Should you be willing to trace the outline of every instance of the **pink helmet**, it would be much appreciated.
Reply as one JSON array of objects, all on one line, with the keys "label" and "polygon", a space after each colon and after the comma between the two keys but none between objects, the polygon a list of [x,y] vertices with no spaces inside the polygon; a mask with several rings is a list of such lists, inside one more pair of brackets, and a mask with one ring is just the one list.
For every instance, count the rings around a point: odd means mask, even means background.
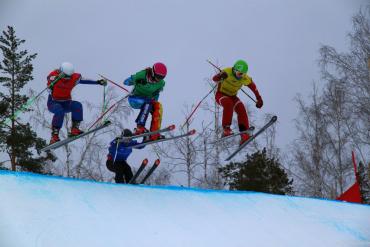
[{"label": "pink helmet", "polygon": [[167,69],[165,65],[166,64],[160,63],[162,62],[158,62],[154,64],[152,68],[153,70],[153,74],[156,78],[160,79],[164,79],[167,74]]}]

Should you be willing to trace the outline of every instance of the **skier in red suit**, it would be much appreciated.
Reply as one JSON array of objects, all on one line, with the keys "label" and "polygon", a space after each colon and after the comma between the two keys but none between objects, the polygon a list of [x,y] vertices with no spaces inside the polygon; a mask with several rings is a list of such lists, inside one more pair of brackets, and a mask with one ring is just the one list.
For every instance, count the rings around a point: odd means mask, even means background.
[{"label": "skier in red suit", "polygon": [[[232,122],[233,112],[235,111],[237,115],[239,131],[241,132],[249,129],[249,122],[247,113],[244,105],[242,101],[238,98],[237,94],[240,89],[244,86],[248,86],[256,96],[256,107],[260,109],[263,105],[263,101],[261,96],[258,91],[256,86],[251,77],[247,76],[248,68],[248,64],[243,60],[238,60],[233,67],[226,68],[222,70],[216,75],[213,77],[213,81],[217,82],[218,86],[217,91],[215,97],[216,101],[219,105],[223,107],[223,115],[222,122],[223,132],[223,136],[228,136],[233,134],[233,133],[230,127]],[[240,144],[246,142],[250,137],[248,133],[244,133],[240,135],[241,139]]]}]

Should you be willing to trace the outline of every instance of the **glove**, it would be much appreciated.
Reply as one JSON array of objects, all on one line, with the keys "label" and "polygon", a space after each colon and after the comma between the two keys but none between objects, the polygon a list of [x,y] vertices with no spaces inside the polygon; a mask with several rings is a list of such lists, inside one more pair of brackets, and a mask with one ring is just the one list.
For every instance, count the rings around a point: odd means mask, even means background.
[{"label": "glove", "polygon": [[129,86],[133,85],[134,84],[133,77],[132,76],[128,77],[127,79],[125,79],[123,84]]},{"label": "glove", "polygon": [[228,74],[224,71],[222,72],[221,72],[220,76],[221,80],[223,80],[227,78],[228,76]]},{"label": "glove", "polygon": [[213,81],[218,82],[227,78],[228,76],[226,72],[223,71],[217,74],[213,77]]},{"label": "glove", "polygon": [[263,105],[263,101],[261,96],[258,96],[257,99],[256,106],[257,108],[261,108]]},{"label": "glove", "polygon": [[97,79],[97,83],[103,86],[106,86],[107,84],[107,80],[103,79],[99,79],[98,81]]}]

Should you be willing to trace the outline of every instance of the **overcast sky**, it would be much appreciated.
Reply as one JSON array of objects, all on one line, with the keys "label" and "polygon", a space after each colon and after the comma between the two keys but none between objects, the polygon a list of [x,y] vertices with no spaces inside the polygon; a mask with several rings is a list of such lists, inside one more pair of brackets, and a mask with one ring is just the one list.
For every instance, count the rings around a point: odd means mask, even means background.
[{"label": "overcast sky", "polygon": [[[351,17],[369,1],[362,0],[312,0],[308,1],[286,0],[160,0],[156,1],[128,0],[101,1],[97,0],[82,1],[70,0],[61,1],[51,0],[0,0],[0,29],[4,30],[8,24],[14,26],[18,37],[27,40],[24,48],[39,54],[34,61],[34,81],[29,83],[38,92],[45,87],[46,77],[51,70],[58,67],[62,61],[68,61],[74,64],[77,71],[89,78],[98,78],[97,73],[102,73],[120,83],[130,75],[157,61],[163,61],[168,67],[167,85],[160,98],[164,108],[163,125],[173,123],[180,125],[185,121],[182,112],[184,103],[192,105],[202,98],[209,90],[204,80],[215,72],[205,60],[210,59],[222,66],[231,66],[237,59],[245,59],[249,64],[249,74],[255,81],[264,101],[264,107],[256,112],[255,120],[261,124],[261,116],[268,112],[279,116],[277,143],[282,149],[295,138],[293,119],[297,116],[297,106],[293,100],[297,93],[307,96],[312,88],[311,83],[320,78],[317,62],[319,46],[323,44],[332,46],[344,53],[348,47],[347,32],[351,31]],[[102,101],[102,87],[80,85],[74,91],[74,99],[79,100],[87,100],[97,103]],[[254,107],[246,96],[239,94],[243,101]],[[196,117],[200,122],[205,116],[197,113]],[[134,116],[128,126],[134,127]]]}]

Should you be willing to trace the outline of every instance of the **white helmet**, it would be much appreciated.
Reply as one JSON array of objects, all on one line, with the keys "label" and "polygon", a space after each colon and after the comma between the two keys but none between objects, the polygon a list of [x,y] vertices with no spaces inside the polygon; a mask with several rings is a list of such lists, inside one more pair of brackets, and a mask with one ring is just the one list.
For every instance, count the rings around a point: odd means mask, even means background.
[{"label": "white helmet", "polygon": [[60,67],[60,70],[65,74],[68,76],[71,76],[74,72],[74,68],[72,64],[68,62],[63,62]]}]

